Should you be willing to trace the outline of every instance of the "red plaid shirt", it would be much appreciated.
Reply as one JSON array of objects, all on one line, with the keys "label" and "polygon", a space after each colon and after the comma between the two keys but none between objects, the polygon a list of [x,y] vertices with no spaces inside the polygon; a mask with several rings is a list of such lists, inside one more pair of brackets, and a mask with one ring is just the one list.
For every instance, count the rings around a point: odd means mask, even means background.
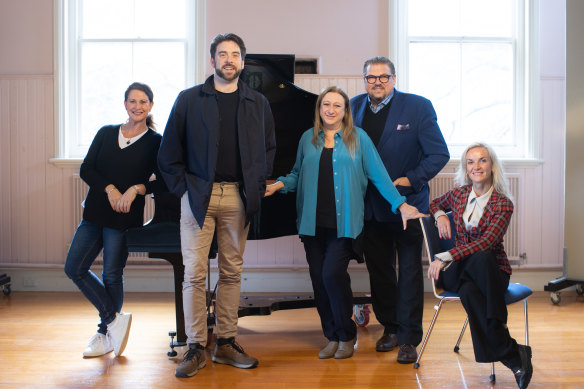
[{"label": "red plaid shirt", "polygon": [[462,260],[479,251],[491,251],[495,253],[499,263],[499,268],[510,275],[512,271],[503,245],[503,238],[507,230],[513,211],[513,204],[508,198],[494,190],[487,204],[477,227],[466,230],[463,218],[463,214],[467,205],[468,198],[473,186],[468,185],[452,189],[443,195],[431,201],[429,211],[433,214],[440,210],[447,212],[452,211],[455,224],[455,247],[449,251],[455,261]]}]

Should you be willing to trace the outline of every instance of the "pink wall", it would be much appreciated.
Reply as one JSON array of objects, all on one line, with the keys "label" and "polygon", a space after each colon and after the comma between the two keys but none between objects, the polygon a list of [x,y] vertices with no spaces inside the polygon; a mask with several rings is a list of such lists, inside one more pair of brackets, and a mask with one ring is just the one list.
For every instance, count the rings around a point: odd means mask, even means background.
[{"label": "pink wall", "polygon": [[[54,156],[54,147],[53,18],[53,0],[0,0],[0,140],[0,182],[4,185],[0,193],[0,264],[11,264],[60,266],[64,261],[67,245],[71,240],[75,228],[72,209],[79,206],[72,198],[72,177],[78,167],[57,167],[47,161]],[[377,0],[295,0],[226,0],[222,2],[207,0],[207,44],[216,33],[231,31],[239,33],[245,40],[251,53],[293,53],[299,56],[321,56],[324,75],[359,75],[363,59],[379,54],[388,55],[388,16],[387,1]],[[563,201],[558,201],[558,192],[562,199],[565,134],[565,1],[540,0],[541,62],[541,135],[542,163],[520,165],[510,172],[521,175],[526,185],[522,190],[530,195],[518,204],[518,213],[522,219],[524,243],[529,252],[528,266],[561,266],[561,249],[563,245]],[[253,242],[246,254],[257,256],[257,262],[266,260],[266,248]],[[297,258],[290,251],[276,255]]]},{"label": "pink wall", "polygon": [[53,0],[0,0],[0,74],[5,75],[49,75],[53,74]]},{"label": "pink wall", "polygon": [[[353,75],[360,74],[364,60],[373,56],[389,54],[388,31],[388,2],[381,0],[339,0],[333,1],[291,0],[225,0],[225,1],[207,1],[206,41],[210,42],[217,33],[233,32],[243,37],[249,53],[284,54],[294,54],[298,57],[319,57],[321,74],[330,75]],[[212,71],[207,64],[207,74]]]}]

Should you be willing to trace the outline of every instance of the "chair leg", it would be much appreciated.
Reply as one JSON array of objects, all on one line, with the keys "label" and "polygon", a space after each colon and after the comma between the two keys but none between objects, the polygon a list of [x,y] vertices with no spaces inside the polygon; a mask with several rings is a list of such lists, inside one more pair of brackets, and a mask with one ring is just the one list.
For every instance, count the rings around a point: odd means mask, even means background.
[{"label": "chair leg", "polygon": [[427,332],[422,343],[422,345],[419,353],[415,363],[414,364],[414,368],[419,368],[419,361],[420,361],[426,346],[428,340],[432,331],[437,318],[440,311],[442,307],[442,305],[445,301],[445,299],[441,299],[437,307],[436,306],[434,307],[436,311],[431,322]]},{"label": "chair leg", "polygon": [[496,381],[495,371],[495,367],[494,362],[491,362],[491,369],[490,382],[494,384]]},{"label": "chair leg", "polygon": [[525,344],[528,345],[529,345],[529,339],[528,320],[528,302],[526,297],[524,300],[524,308],[525,328]]},{"label": "chair leg", "polygon": [[466,329],[468,324],[468,315],[464,323],[462,329],[456,344],[454,348],[454,352],[458,353],[459,349],[459,346]]}]

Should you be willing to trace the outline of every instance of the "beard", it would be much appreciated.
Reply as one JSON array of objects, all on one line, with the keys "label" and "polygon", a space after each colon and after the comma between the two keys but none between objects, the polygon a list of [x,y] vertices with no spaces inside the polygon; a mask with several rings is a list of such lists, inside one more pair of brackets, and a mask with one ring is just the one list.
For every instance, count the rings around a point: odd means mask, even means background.
[{"label": "beard", "polygon": [[238,78],[242,71],[242,69],[236,69],[231,77],[227,77],[223,71],[219,68],[215,67],[215,74],[226,81],[232,81]]}]

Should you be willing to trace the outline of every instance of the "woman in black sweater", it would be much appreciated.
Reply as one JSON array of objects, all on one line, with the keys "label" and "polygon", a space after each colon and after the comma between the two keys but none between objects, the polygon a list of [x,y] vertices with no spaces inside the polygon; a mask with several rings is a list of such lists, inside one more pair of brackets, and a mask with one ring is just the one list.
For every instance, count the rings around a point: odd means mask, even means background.
[{"label": "woman in black sweater", "polygon": [[[80,168],[80,176],[90,187],[84,203],[83,219],[76,231],[68,253],[65,265],[65,273],[74,282],[89,301],[97,308],[101,320],[98,330],[83,353],[84,357],[95,357],[114,351],[116,356],[122,353],[126,345],[131,323],[131,314],[121,312],[124,294],[123,287],[123,271],[128,255],[124,233],[126,229],[143,225],[144,195],[153,191],[165,190],[163,180],[150,181],[150,177],[157,171],[156,158],[161,136],[152,129],[154,125],[150,112],[153,106],[153,92],[146,84],[132,83],[126,91],[124,104],[129,117],[123,125],[106,125],[98,131]],[[89,269],[103,248],[103,264],[102,281]]]}]

